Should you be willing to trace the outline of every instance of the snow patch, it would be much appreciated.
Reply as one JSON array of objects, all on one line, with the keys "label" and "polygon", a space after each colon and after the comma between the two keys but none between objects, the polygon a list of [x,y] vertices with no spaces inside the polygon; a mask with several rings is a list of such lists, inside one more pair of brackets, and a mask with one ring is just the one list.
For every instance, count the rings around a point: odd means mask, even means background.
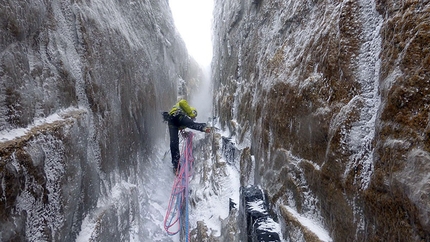
[{"label": "snow patch", "polygon": [[315,221],[299,214],[296,210],[288,206],[283,206],[288,212],[298,220],[300,224],[307,228],[310,232],[311,231],[322,241],[328,242],[333,241],[331,237],[329,235],[328,231],[324,229],[322,225]]},{"label": "snow patch", "polygon": [[192,190],[197,189],[196,196],[202,200],[197,203],[196,207],[192,207],[190,215],[190,223],[194,229],[197,225],[197,221],[204,221],[210,232],[211,230],[214,236],[221,236],[221,220],[225,219],[229,214],[229,199],[231,198],[235,204],[239,202],[240,177],[237,169],[227,164],[225,167],[226,176],[218,176],[214,177],[218,185],[219,189],[215,191],[212,190],[211,184],[208,183],[203,187],[197,183],[199,179],[192,180],[190,186]]},{"label": "snow patch", "polygon": [[265,208],[264,207],[264,201],[260,200],[255,201],[246,203],[248,204],[250,209],[253,211],[255,211],[263,214],[267,214],[267,212]]},{"label": "snow patch", "polygon": [[78,108],[72,107],[68,108],[60,111],[49,116],[45,118],[41,118],[37,119],[34,120],[33,124],[32,124],[25,128],[19,128],[11,130],[6,130],[0,131],[0,143],[9,141],[22,137],[26,136],[33,128],[46,124],[51,124],[57,121],[64,121],[68,119],[74,115],[72,114],[76,112],[81,113],[86,112],[85,109]]},{"label": "snow patch", "polygon": [[[79,235],[77,237],[76,242],[85,242],[90,241],[93,239],[97,240],[97,238],[93,238],[97,235],[97,228],[99,223],[99,219],[107,209],[113,205],[120,210],[121,209],[129,205],[129,203],[125,202],[123,195],[126,194],[125,198],[129,196],[137,186],[126,181],[121,181],[114,186],[108,194],[107,196],[103,197],[98,200],[97,208],[94,213],[89,214],[84,218]],[[135,233],[139,230],[136,223],[131,228],[132,233],[132,237],[136,236]]]}]

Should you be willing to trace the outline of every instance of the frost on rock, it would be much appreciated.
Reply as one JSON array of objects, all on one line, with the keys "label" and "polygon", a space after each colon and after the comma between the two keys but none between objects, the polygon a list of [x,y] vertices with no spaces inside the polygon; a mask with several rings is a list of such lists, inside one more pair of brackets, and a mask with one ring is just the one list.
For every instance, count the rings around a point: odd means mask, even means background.
[{"label": "frost on rock", "polygon": [[347,143],[353,154],[350,159],[345,171],[346,176],[354,167],[360,167],[361,172],[356,181],[361,189],[367,188],[374,169],[373,164],[373,152],[374,148],[372,144],[375,136],[375,130],[377,117],[381,102],[378,88],[379,84],[380,61],[379,57],[381,49],[381,40],[380,31],[382,23],[382,18],[376,11],[374,1],[363,0],[358,2],[362,9],[359,17],[363,24],[363,31],[362,35],[363,43],[361,47],[359,55],[357,57],[357,73],[358,81],[361,86],[361,92],[358,98],[358,103],[355,105],[360,108],[359,120],[353,124],[351,128],[346,135]]},{"label": "frost on rock", "polygon": [[[326,230],[333,241],[375,240],[429,240],[428,203],[424,202],[428,189],[424,184],[427,179],[428,167],[420,165],[412,171],[412,164],[419,164],[427,158],[416,150],[429,151],[429,87],[428,42],[429,38],[428,23],[430,5],[426,2],[413,1],[406,3],[373,1],[369,0],[351,1],[256,1],[243,2],[215,0],[215,4],[214,43],[213,77],[214,83],[214,110],[220,121],[221,128],[230,131],[238,147],[250,147],[241,161],[241,183],[261,185],[267,193],[276,213],[281,214],[281,228],[287,238],[289,228],[298,231],[304,227],[299,220],[287,220],[288,214],[281,212],[283,206],[294,208],[300,216],[316,221]],[[310,234],[298,232],[292,240],[304,241]],[[253,180],[246,179],[253,173]],[[424,183],[417,182],[421,178]]]},{"label": "frost on rock", "polygon": [[265,198],[262,191],[258,186],[249,186],[241,188],[241,207],[242,211],[240,213],[244,224],[242,228],[246,231],[243,231],[241,236],[242,240],[261,241],[281,241],[281,232],[279,224],[275,222],[270,216],[268,210],[268,202]]},{"label": "frost on rock", "polygon": [[0,165],[0,233],[1,241],[128,241],[153,241],[153,233],[147,233],[141,225],[148,218],[140,213],[154,209],[151,202],[141,204],[142,194],[150,192],[145,181],[147,174],[159,172],[149,169],[153,151],[165,137],[166,127],[159,118],[159,111],[169,109],[174,102],[180,79],[187,80],[191,77],[188,53],[174,26],[168,1],[33,1],[7,1],[0,4],[0,15],[0,19],[3,24],[0,28]]}]

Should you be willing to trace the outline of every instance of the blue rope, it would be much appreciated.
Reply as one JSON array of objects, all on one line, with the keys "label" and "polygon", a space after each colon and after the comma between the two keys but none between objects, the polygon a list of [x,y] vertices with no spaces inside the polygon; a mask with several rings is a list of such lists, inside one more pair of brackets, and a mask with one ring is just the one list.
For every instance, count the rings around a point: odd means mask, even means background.
[{"label": "blue rope", "polygon": [[[185,165],[185,178],[186,182],[185,186],[185,190],[186,204],[185,202],[186,218],[185,224],[186,228],[185,230],[186,238],[186,242],[188,242],[189,236],[189,216],[188,218],[189,213],[188,209],[189,201],[189,176],[188,171],[189,173],[189,169],[188,165],[190,164],[189,157],[189,153],[188,148],[185,150],[185,157],[186,160]],[[187,143],[192,139],[188,137],[187,142]],[[187,147],[188,147],[188,143],[187,145]]]}]

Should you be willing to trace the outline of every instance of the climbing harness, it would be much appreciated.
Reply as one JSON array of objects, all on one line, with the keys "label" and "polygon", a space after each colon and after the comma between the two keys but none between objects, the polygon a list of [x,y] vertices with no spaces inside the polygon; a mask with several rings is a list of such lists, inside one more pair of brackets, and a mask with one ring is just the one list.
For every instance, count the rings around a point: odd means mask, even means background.
[{"label": "climbing harness", "polygon": [[164,221],[164,227],[166,231],[169,235],[174,235],[178,233],[181,229],[184,231],[185,241],[189,242],[189,220],[188,216],[189,212],[189,180],[191,176],[191,172],[192,164],[194,160],[192,152],[192,145],[193,133],[189,132],[181,131],[182,136],[185,140],[182,147],[182,155],[179,162],[180,164],[180,168],[178,172],[174,181],[170,198]]}]

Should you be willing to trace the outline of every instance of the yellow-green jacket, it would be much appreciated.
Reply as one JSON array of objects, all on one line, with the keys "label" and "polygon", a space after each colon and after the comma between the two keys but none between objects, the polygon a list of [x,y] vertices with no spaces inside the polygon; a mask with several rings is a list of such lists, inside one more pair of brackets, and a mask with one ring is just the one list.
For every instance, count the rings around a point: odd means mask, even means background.
[{"label": "yellow-green jacket", "polygon": [[169,112],[170,115],[175,116],[179,114],[184,114],[188,116],[193,119],[197,116],[197,112],[195,108],[190,106],[187,102],[186,100],[182,99],[177,103],[175,104]]}]

